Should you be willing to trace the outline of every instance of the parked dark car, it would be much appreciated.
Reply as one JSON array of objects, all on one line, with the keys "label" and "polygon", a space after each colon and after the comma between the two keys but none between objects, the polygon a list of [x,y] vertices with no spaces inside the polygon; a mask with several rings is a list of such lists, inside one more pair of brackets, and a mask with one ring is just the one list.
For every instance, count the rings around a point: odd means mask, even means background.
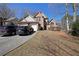
[{"label": "parked dark car", "polygon": [[16,26],[6,26],[5,29],[6,30],[4,36],[11,35],[16,35]]},{"label": "parked dark car", "polygon": [[20,26],[18,30],[18,34],[21,35],[28,35],[33,33],[34,31],[32,27],[26,26]]}]

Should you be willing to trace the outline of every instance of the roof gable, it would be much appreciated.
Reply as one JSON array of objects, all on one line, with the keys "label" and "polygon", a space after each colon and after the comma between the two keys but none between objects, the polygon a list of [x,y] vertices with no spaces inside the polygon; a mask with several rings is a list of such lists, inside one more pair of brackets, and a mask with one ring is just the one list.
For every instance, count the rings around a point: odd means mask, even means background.
[{"label": "roof gable", "polygon": [[32,16],[28,16],[22,20],[20,21],[23,22],[35,22],[35,20]]},{"label": "roof gable", "polygon": [[36,13],[37,14],[33,17],[42,17],[47,18],[44,13],[40,12]]},{"label": "roof gable", "polygon": [[51,19],[49,23],[53,22],[55,23],[57,22],[53,19]]},{"label": "roof gable", "polygon": [[12,18],[8,18],[7,21],[17,20],[16,19],[16,17],[10,17]]}]

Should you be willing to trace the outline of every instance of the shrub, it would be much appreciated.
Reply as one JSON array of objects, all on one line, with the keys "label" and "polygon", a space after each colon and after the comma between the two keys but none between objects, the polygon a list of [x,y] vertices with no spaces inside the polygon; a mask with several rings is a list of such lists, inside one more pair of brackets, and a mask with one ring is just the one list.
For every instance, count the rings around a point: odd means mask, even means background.
[{"label": "shrub", "polygon": [[79,22],[74,22],[72,25],[72,35],[77,36],[79,35]]}]

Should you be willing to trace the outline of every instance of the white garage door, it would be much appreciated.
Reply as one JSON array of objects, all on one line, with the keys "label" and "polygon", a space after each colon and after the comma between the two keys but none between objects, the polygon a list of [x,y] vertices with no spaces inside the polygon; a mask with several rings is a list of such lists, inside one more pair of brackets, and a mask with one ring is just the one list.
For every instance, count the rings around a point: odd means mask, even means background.
[{"label": "white garage door", "polygon": [[33,23],[32,27],[34,30],[35,31],[39,30],[38,29],[38,24],[36,24],[34,25]]}]

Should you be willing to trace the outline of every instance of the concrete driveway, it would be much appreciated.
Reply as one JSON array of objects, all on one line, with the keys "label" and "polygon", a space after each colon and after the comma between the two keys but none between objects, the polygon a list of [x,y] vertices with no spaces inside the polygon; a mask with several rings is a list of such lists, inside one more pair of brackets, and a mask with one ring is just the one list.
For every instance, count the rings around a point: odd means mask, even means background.
[{"label": "concrete driveway", "polygon": [[32,39],[28,41],[19,47],[10,52],[5,55],[6,56],[79,56],[79,38],[77,39],[72,38],[71,36],[61,31],[38,31],[38,33],[33,37],[32,38]]},{"label": "concrete driveway", "polygon": [[20,35],[6,37],[0,37],[0,55],[3,55],[16,48],[21,45],[25,42],[29,40],[31,38],[37,33],[35,32],[34,34],[26,36],[18,36]]}]

